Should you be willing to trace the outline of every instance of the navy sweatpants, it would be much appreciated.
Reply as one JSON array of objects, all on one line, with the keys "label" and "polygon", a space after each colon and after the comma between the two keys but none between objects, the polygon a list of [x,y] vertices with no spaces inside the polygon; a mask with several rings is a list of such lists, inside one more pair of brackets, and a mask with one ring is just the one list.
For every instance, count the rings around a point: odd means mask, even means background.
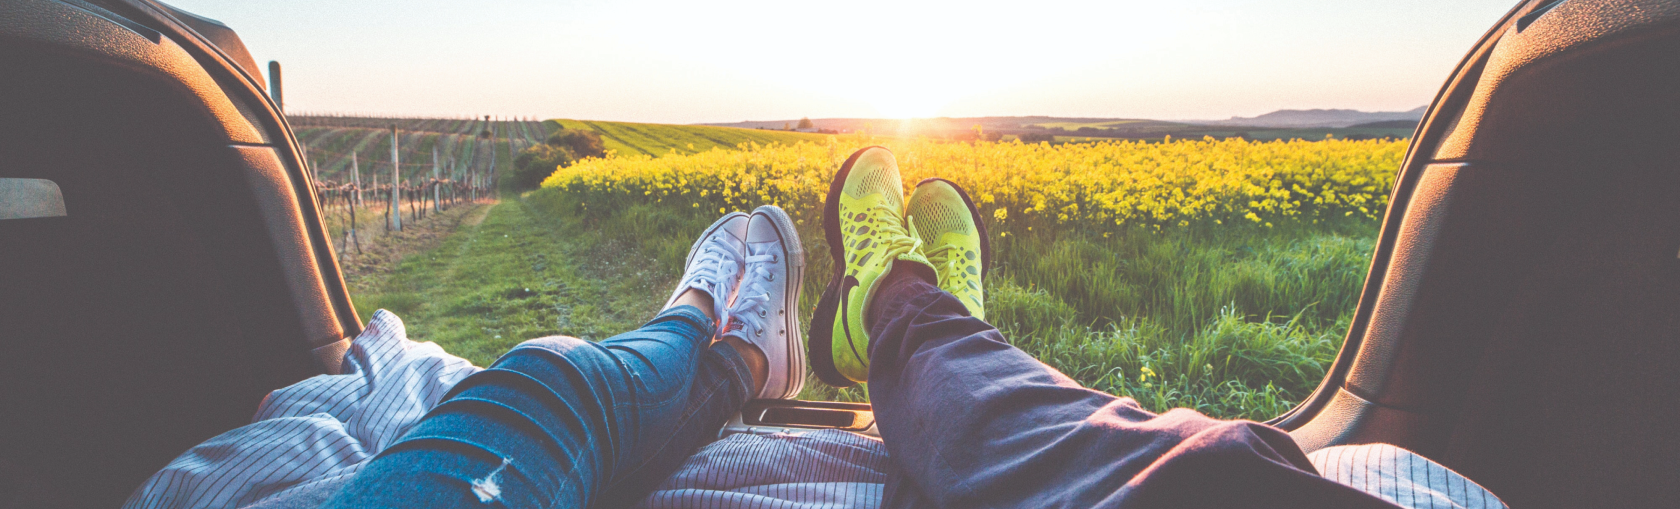
[{"label": "navy sweatpants", "polygon": [[969,315],[961,301],[929,284],[931,275],[901,262],[889,275],[868,312],[871,338],[870,395],[880,431],[897,474],[889,477],[885,507],[1248,507],[1329,508],[1394,507],[1386,502],[1319,476],[1299,447],[1281,430],[1250,421],[1221,421],[1184,408],[1156,415],[1142,409],[1134,400],[1090,390],[1007,343],[994,327]]}]

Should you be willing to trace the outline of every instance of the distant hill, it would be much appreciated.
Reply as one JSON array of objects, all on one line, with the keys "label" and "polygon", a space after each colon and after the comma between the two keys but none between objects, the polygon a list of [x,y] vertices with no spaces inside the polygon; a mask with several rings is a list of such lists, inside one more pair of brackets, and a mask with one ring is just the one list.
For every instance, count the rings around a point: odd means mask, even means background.
[{"label": "distant hill", "polygon": [[[1167,137],[1199,139],[1205,136],[1220,138],[1238,137],[1261,140],[1282,139],[1323,139],[1327,137],[1358,139],[1409,137],[1422,112],[1421,108],[1412,112],[1370,113],[1347,110],[1310,110],[1306,112],[1320,123],[1328,123],[1327,118],[1338,118],[1334,126],[1292,127],[1289,118],[1298,116],[1286,110],[1246,120],[1274,125],[1241,124],[1230,121],[1195,122],[1139,119],[1032,116],[901,119],[829,118],[813,119],[815,127],[826,132],[922,136],[951,139],[973,139],[980,135],[990,139],[1005,138],[1049,139],[1060,142],[1106,139],[1161,140]],[[770,129],[784,133],[783,126],[797,125],[793,120],[767,120],[703,125],[752,129]],[[1385,122],[1381,125],[1348,127],[1372,122]]]},{"label": "distant hill", "polygon": [[1380,122],[1399,121],[1408,121],[1415,125],[1421,119],[1428,107],[1424,106],[1413,110],[1401,112],[1366,112],[1342,109],[1281,110],[1253,117],[1235,117],[1225,120],[1203,121],[1187,121],[1194,124],[1280,128],[1332,128],[1351,127]]},{"label": "distant hill", "polygon": [[[1237,136],[1258,139],[1294,138],[1317,139],[1330,135],[1341,137],[1408,137],[1428,107],[1419,108],[1402,112],[1367,112],[1344,109],[1280,110],[1254,117],[1204,121],[1169,121],[1142,119],[1033,116],[930,118],[907,119],[829,118],[812,119],[815,127],[826,132],[850,133],[865,132],[881,135],[909,134],[959,139],[972,139],[978,126],[984,136],[1019,136],[1025,134],[1104,138],[1159,139],[1169,135],[1177,138],[1211,136],[1218,138]],[[796,125],[798,120],[765,120],[701,125],[782,131],[785,126]]]},{"label": "distant hill", "polygon": [[733,151],[740,143],[753,142],[761,145],[776,144],[792,144],[801,141],[822,141],[826,139],[824,135],[793,132],[694,125],[679,125],[557,119],[546,121],[568,129],[592,130],[601,135],[606,149],[615,151],[620,155],[646,154],[657,157],[671,153],[688,154],[719,148]]},{"label": "distant hill", "polygon": [[1380,121],[1354,125],[1348,127],[1359,128],[1406,128],[1408,129],[1415,128],[1419,121],[1413,120],[1394,120],[1390,121]]},{"label": "distant hill", "polygon": [[[889,135],[907,131],[914,131],[923,133],[972,132],[977,124],[984,131],[1011,131],[1026,128],[1031,125],[1061,122],[1076,122],[1080,123],[1122,121],[1126,119],[1101,119],[1036,116],[1019,117],[966,117],[954,118],[948,117],[905,119],[843,118],[830,118],[812,119],[815,128],[820,130],[847,133],[867,131],[871,133]],[[781,130],[785,126],[797,125],[798,120],[769,120],[765,121],[746,121],[731,123],[713,123],[701,125],[759,129]]]}]

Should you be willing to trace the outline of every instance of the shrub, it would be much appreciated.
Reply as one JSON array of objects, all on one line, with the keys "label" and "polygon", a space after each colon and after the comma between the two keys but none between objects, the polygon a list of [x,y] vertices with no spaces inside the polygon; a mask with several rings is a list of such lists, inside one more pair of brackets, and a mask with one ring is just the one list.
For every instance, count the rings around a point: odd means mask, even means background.
[{"label": "shrub", "polygon": [[544,143],[532,146],[521,151],[514,161],[515,170],[512,183],[517,190],[535,189],[545,179],[559,168],[570,164],[577,158],[569,148]]},{"label": "shrub", "polygon": [[1022,133],[1018,136],[1021,142],[1026,143],[1053,142],[1055,137],[1054,135],[1048,132],[1029,132],[1027,133]]},{"label": "shrub", "polygon": [[560,129],[548,137],[543,144],[533,146],[521,151],[514,161],[515,169],[513,186],[519,190],[537,189],[543,180],[555,172],[558,168],[568,166],[578,160],[593,157],[600,158],[606,155],[603,142],[599,134],[585,130]]},{"label": "shrub", "polygon": [[568,149],[575,159],[583,159],[593,157],[605,157],[606,153],[603,142],[599,134],[592,131],[568,129],[560,129],[548,137],[544,144]]}]

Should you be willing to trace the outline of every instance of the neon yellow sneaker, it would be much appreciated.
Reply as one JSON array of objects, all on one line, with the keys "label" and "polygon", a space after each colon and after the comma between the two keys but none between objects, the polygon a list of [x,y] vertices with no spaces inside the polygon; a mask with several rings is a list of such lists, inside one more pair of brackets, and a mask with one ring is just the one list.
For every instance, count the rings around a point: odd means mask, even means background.
[{"label": "neon yellow sneaker", "polygon": [[985,319],[983,276],[990,264],[991,253],[985,226],[972,200],[958,185],[944,179],[930,178],[919,183],[910,196],[905,211],[906,218],[922,242],[922,252],[932,264],[938,277],[938,287],[958,298],[975,318]]},{"label": "neon yellow sneaker", "polygon": [[890,151],[881,147],[867,147],[852,154],[839,170],[833,180],[825,202],[823,224],[835,271],[814,313],[808,339],[812,368],[820,380],[832,386],[845,387],[867,381],[869,364],[869,342],[863,316],[882,279],[898,260],[933,266],[919,251],[921,241],[908,228],[903,217],[903,186],[896,162]]}]

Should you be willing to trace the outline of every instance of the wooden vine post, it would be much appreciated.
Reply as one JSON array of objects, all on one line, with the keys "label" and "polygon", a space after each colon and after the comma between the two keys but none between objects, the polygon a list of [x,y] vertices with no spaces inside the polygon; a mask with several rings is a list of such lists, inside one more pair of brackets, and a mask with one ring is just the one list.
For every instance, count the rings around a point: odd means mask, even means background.
[{"label": "wooden vine post", "polygon": [[433,175],[431,186],[432,186],[432,201],[434,213],[442,213],[442,208],[440,203],[441,193],[441,189],[439,188],[441,168],[439,162],[439,153],[437,143],[434,142],[432,163]]},{"label": "wooden vine post", "polygon": [[494,124],[489,123],[487,115],[487,123],[491,134],[489,143],[490,157],[490,163],[487,172],[487,187],[486,191],[488,195],[489,188],[494,186],[496,178],[497,147],[495,147],[496,139],[496,130]]},{"label": "wooden vine post", "polygon": [[400,175],[399,144],[397,125],[391,124],[391,158],[392,166],[391,197],[388,215],[391,229],[395,231],[402,231],[402,224],[400,202],[400,188],[401,184]]},{"label": "wooden vine post", "polygon": [[[391,227],[390,218],[389,218],[391,207],[387,206],[382,207],[385,219],[384,220],[384,224],[386,231],[390,231]],[[377,172],[374,172],[372,178],[372,188],[375,198],[378,198],[379,188]]]},{"label": "wooden vine post", "polygon": [[359,175],[359,170],[356,155],[353,151],[351,155],[352,162],[351,167],[351,178],[353,187],[352,208],[362,206],[363,204],[363,189]]},{"label": "wooden vine post", "polygon": [[[346,243],[355,247],[357,253],[361,254],[358,237],[356,231],[356,212],[361,203],[361,189],[359,175],[359,170],[355,153],[353,151],[351,155],[352,162],[351,167],[352,195],[349,200],[350,218],[350,224],[346,231]],[[348,246],[342,251],[348,251]]]}]

